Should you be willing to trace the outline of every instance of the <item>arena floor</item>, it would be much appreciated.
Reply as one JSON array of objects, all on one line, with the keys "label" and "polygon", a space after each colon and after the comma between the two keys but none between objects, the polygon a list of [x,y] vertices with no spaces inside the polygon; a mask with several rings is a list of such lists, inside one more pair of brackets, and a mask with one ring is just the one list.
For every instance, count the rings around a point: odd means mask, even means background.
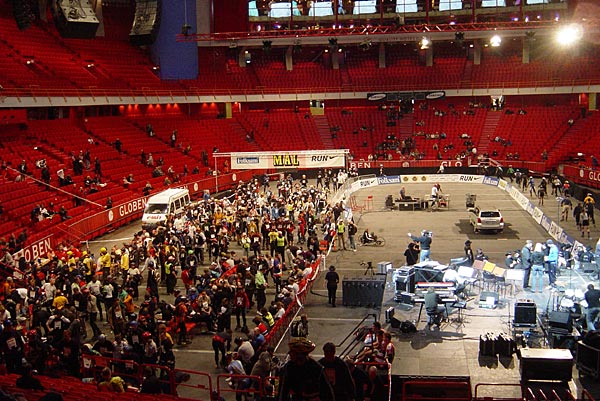
[{"label": "arena floor", "polygon": [[[408,232],[419,234],[423,228],[433,232],[431,258],[445,264],[450,258],[462,256],[464,241],[470,239],[474,250],[481,247],[491,262],[503,265],[505,252],[520,249],[528,238],[539,243],[550,237],[508,194],[497,187],[475,184],[443,183],[443,192],[450,195],[449,208],[436,211],[391,211],[384,208],[385,199],[388,194],[398,195],[400,185],[386,185],[369,188],[355,193],[357,204],[361,205],[368,195],[373,197],[372,210],[354,214],[361,234],[367,227],[388,241],[384,247],[359,247],[357,252],[347,251],[331,252],[323,266],[335,265],[341,277],[357,277],[365,275],[365,268],[359,263],[371,261],[375,267],[379,261],[392,261],[394,268],[404,265],[404,251],[409,243]],[[517,357],[499,359],[479,356],[479,336],[487,332],[512,334],[514,302],[519,299],[535,300],[539,315],[552,310],[551,304],[555,298],[547,288],[542,294],[536,294],[517,288],[513,294],[501,295],[497,309],[478,308],[478,293],[467,305],[462,324],[455,321],[457,310],[451,313],[449,322],[443,324],[440,331],[424,331],[424,312],[416,334],[402,334],[395,330],[396,357],[391,372],[396,375],[457,376],[469,376],[472,383],[520,383],[519,362]],[[364,325],[370,325],[375,317],[385,323],[384,311],[390,306],[395,306],[395,317],[400,320],[416,320],[419,308],[396,303],[390,297],[390,279],[382,308],[346,307],[342,305],[342,285],[338,289],[338,307],[334,309],[327,304],[325,284],[321,273],[307,299],[302,312],[308,315],[310,323],[310,338],[318,345],[312,356],[321,358],[323,343],[330,341],[339,344],[348,344],[344,340],[365,317]],[[494,206],[501,210],[506,224],[505,232],[498,234],[475,234],[469,223],[465,203],[466,193],[476,194],[478,206]],[[196,335],[191,345],[176,350],[177,367],[207,372],[214,376],[223,372],[214,368],[210,335]],[[133,223],[89,244],[97,255],[97,248],[127,241],[141,227]],[[575,271],[565,271],[558,278],[558,283],[567,288],[584,290],[589,282],[599,283],[594,277]],[[478,389],[478,396],[492,395],[506,397],[520,396],[520,388],[484,386]],[[579,379],[576,369],[572,369],[574,380],[569,384],[573,392],[586,387],[595,397],[600,398],[600,386],[589,379]],[[407,194],[420,197],[430,192],[430,184],[406,184]],[[558,220],[558,201],[549,197],[542,208],[546,214]],[[571,215],[563,227],[573,237],[579,236]],[[542,331],[539,327],[532,331],[531,341],[544,346]],[[592,239],[581,239],[584,244],[594,246],[598,238],[599,229],[591,227]],[[287,336],[275,352],[283,356],[287,350]]]}]

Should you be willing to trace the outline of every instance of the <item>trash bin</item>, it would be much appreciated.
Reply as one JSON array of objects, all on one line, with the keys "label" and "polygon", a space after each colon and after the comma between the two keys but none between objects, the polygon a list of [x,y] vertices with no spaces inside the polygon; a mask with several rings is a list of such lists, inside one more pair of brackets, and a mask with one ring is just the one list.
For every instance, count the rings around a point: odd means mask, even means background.
[{"label": "trash bin", "polygon": [[466,207],[468,208],[475,207],[476,195],[477,194],[473,194],[467,193],[466,196]]}]

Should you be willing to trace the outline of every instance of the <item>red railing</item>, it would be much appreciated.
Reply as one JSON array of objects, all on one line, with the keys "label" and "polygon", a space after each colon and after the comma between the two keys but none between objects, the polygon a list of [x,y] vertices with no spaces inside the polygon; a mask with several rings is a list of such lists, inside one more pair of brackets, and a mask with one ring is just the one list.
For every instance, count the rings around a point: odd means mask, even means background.
[{"label": "red railing", "polygon": [[[516,400],[523,401],[525,394],[525,390],[523,386],[519,383],[479,383],[475,385],[474,394],[474,401],[481,400],[490,400],[490,397],[482,397],[479,392],[481,387],[502,387],[506,388],[511,387],[518,387],[522,397],[516,398],[503,398],[503,400],[510,401],[518,401]],[[526,389],[529,390],[531,389]],[[501,392],[503,391],[498,391]]]},{"label": "red railing", "polygon": [[[445,380],[412,380],[403,382],[402,401],[472,401],[470,382],[466,381],[459,381]],[[431,389],[438,389],[455,393],[451,396],[447,393],[431,396],[427,395],[431,393]]]},{"label": "red railing", "polygon": [[[199,97],[233,97],[259,95],[296,95],[320,93],[349,93],[383,91],[389,92],[402,91],[429,90],[431,85],[425,83],[421,85],[396,83],[382,85],[358,86],[352,86],[350,90],[347,86],[324,87],[284,88],[271,88],[237,89],[191,88],[178,90],[141,88],[142,89],[110,89],[88,88],[73,89],[67,88],[53,89],[37,87],[25,88],[5,88],[0,95],[4,98],[16,98],[20,102],[21,98],[52,97],[78,97],[106,98],[113,97],[128,97],[135,98],[140,103],[156,103],[173,102],[175,97],[191,98],[189,102],[197,102]],[[448,82],[435,86],[445,90],[520,89],[530,88],[538,93],[540,88],[572,87],[577,86],[589,87],[600,84],[600,79],[557,79],[555,80],[540,80],[472,82],[463,81],[457,82]]]},{"label": "red railing", "polygon": [[592,169],[588,167],[583,167],[571,165],[563,165],[562,168],[562,175],[568,180],[587,187],[594,188],[600,188],[600,170]]}]

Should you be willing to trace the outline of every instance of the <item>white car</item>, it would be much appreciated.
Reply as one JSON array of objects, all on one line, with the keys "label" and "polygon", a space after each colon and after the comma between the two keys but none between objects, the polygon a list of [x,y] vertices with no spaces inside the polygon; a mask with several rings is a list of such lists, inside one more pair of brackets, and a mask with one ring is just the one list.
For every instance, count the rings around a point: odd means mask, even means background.
[{"label": "white car", "polygon": [[480,209],[478,207],[474,208],[469,208],[469,219],[470,223],[473,227],[475,232],[486,231],[491,231],[502,232],[504,228],[504,221],[501,212],[497,209]]}]

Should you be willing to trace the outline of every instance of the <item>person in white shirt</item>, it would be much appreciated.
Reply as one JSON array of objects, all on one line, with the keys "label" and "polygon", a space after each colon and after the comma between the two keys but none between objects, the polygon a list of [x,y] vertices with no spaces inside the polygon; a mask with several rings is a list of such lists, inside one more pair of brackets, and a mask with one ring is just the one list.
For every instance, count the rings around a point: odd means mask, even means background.
[{"label": "person in white shirt", "polygon": [[56,291],[55,280],[54,278],[51,278],[49,282],[44,283],[42,287],[42,291],[44,292],[46,300],[52,300],[54,297]]}]

